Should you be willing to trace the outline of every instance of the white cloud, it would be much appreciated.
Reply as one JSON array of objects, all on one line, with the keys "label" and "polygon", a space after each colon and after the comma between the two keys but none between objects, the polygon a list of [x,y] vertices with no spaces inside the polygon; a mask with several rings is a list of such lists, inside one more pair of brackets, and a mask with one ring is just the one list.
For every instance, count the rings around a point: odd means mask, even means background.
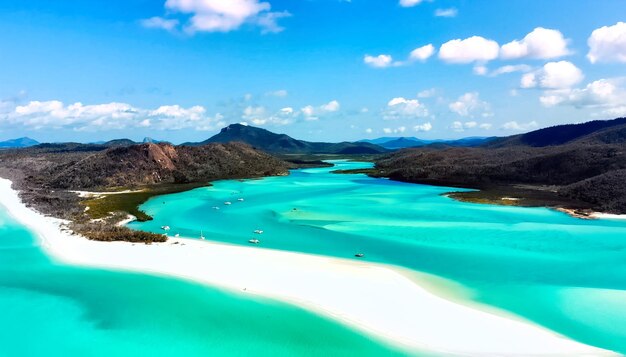
[{"label": "white cloud", "polygon": [[141,21],[142,26],[153,29],[163,29],[168,31],[172,31],[179,25],[179,21],[176,19],[167,19],[160,17],[156,16],[151,18],[142,20]]},{"label": "white cloud", "polygon": [[551,59],[566,56],[572,52],[568,49],[568,42],[560,31],[552,29],[547,29],[538,27],[528,34],[521,40],[515,40],[503,45],[500,51],[501,58],[506,59],[532,58],[537,59]]},{"label": "white cloud", "polygon": [[197,106],[186,108],[176,105],[161,106],[155,109],[148,109],[138,108],[128,104],[115,102],[102,104],[86,105],[79,102],[67,105],[59,101],[32,101],[24,105],[16,105],[0,114],[0,123],[15,126],[19,125],[31,130],[56,129],[69,129],[79,131],[98,131],[144,127],[149,127],[156,130],[175,130],[187,128],[193,128],[197,130],[205,130],[210,129],[221,120],[221,115],[217,114],[213,117],[207,116],[205,107]]},{"label": "white cloud", "polygon": [[613,115],[617,116],[626,115],[626,87],[623,86],[626,84],[626,77],[620,78],[602,79],[589,83],[583,88],[554,90],[546,91],[540,98],[540,102],[547,107],[551,107],[559,105],[564,106],[572,106],[579,109],[587,108],[592,109],[600,109],[600,113],[606,115]]},{"label": "white cloud", "polygon": [[385,68],[393,65],[393,59],[391,55],[381,54],[377,56],[365,55],[364,58],[364,63],[372,67],[377,68]]},{"label": "white cloud", "polygon": [[439,58],[444,61],[450,63],[460,63],[485,62],[497,58],[499,53],[500,48],[497,42],[478,36],[474,36],[463,40],[459,39],[452,40],[445,43],[440,47],[439,54]]},{"label": "white cloud", "polygon": [[405,7],[412,7],[417,5],[423,2],[425,0],[400,0],[399,3],[400,6]]},{"label": "white cloud", "polygon": [[270,125],[280,126],[292,124],[296,119],[299,113],[290,107],[286,107],[274,112],[269,112],[264,106],[248,106],[243,110],[242,117],[243,121],[257,126]]},{"label": "white cloud", "polygon": [[383,120],[391,120],[405,118],[414,118],[425,117],[429,114],[428,110],[424,104],[420,102],[416,99],[408,99],[401,97],[397,97],[392,99],[388,102],[387,107],[383,112]]},{"label": "white cloud", "polygon": [[395,128],[383,128],[383,132],[386,134],[390,134],[395,133],[393,134],[403,133],[406,131],[406,127],[402,126]]},{"label": "white cloud", "polygon": [[415,49],[410,53],[409,58],[411,60],[425,61],[429,58],[434,54],[435,50],[434,46],[431,44],[429,44]]},{"label": "white cloud", "polygon": [[417,97],[420,98],[428,98],[432,97],[436,94],[436,90],[435,88],[431,88],[429,89],[423,90],[417,93]]},{"label": "white cloud", "polygon": [[502,129],[508,130],[519,131],[527,131],[538,127],[538,123],[536,121],[532,121],[527,123],[519,123],[516,121],[509,121],[502,125]]},{"label": "white cloud", "polygon": [[581,70],[569,61],[560,61],[558,62],[550,62],[545,64],[542,69],[534,72],[527,73],[523,75],[520,84],[522,88],[531,88],[538,87],[546,89],[556,89],[569,88],[579,83],[583,80],[584,76]]},{"label": "white cloud", "polygon": [[373,132],[372,128],[368,128],[366,130],[365,128],[365,132],[368,134],[371,134]]},{"label": "white cloud", "polygon": [[282,98],[288,96],[288,91],[283,89],[279,90],[278,90],[266,93],[267,96],[278,97]]},{"label": "white cloud", "polygon": [[432,125],[430,122],[426,122],[426,123],[415,125],[413,128],[414,131],[419,132],[426,132],[431,130],[433,126]]},{"label": "white cloud", "polygon": [[322,111],[329,112],[335,112],[339,110],[340,108],[340,103],[336,100],[332,100],[332,101],[328,103],[321,106],[320,108]]},{"label": "white cloud", "polygon": [[[247,23],[260,27],[264,33],[271,32],[279,32],[284,29],[276,22],[281,18],[290,16],[289,12],[272,12],[270,3],[257,0],[231,0],[227,1],[219,0],[167,0],[164,5],[168,14],[182,13],[192,15],[184,27],[185,31],[191,34],[198,32],[227,32],[235,30]],[[173,19],[153,18],[146,20],[148,27],[164,28],[171,26],[171,30],[179,24]]]},{"label": "white cloud", "polygon": [[532,67],[528,65],[524,64],[520,64],[518,65],[508,65],[502,66],[494,70],[489,73],[489,76],[499,76],[499,75],[512,73],[519,72],[527,72],[532,70]]},{"label": "white cloud", "polygon": [[482,65],[475,65],[473,69],[473,73],[477,75],[481,75],[482,76],[487,75],[488,71],[488,69],[486,66]]},{"label": "white cloud", "polygon": [[340,104],[337,100],[333,100],[325,104],[315,107],[311,105],[307,105],[300,110],[305,120],[309,121],[313,121],[318,120],[320,116],[331,113],[338,112],[340,108]]},{"label": "white cloud", "polygon": [[490,111],[490,106],[488,102],[482,101],[479,97],[479,93],[475,92],[468,92],[459,97],[458,100],[449,104],[449,110],[461,116],[468,117],[473,117],[478,114],[483,117],[487,117],[493,115]]},{"label": "white cloud", "polygon": [[449,18],[456,17],[458,13],[458,10],[455,8],[449,8],[443,9],[439,8],[441,9],[436,9],[435,14],[436,17],[447,17]]},{"label": "white cloud", "polygon": [[475,121],[471,121],[463,122],[459,121],[455,121],[451,124],[450,128],[455,131],[459,132],[463,132],[468,129],[475,129],[477,128],[485,130],[491,129],[492,125],[493,124],[487,123],[479,123]]},{"label": "white cloud", "polygon": [[626,62],[626,23],[622,22],[619,22],[612,26],[605,26],[594,30],[588,40],[588,44],[590,48],[587,57],[591,63],[604,62]]}]

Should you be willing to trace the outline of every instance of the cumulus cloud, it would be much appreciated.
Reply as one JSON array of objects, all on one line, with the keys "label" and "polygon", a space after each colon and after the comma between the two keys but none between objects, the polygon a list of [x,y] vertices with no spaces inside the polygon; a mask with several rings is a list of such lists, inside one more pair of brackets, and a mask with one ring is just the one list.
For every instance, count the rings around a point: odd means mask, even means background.
[{"label": "cumulus cloud", "polygon": [[626,115],[626,89],[624,86],[626,83],[626,77],[620,78],[602,79],[589,83],[583,88],[555,90],[546,91],[540,98],[540,102],[547,107],[551,107],[559,105],[564,106],[572,106],[579,109],[587,108],[594,109],[599,109],[601,114],[619,116]]},{"label": "cumulus cloud", "polygon": [[153,29],[162,29],[168,31],[172,31],[179,25],[179,21],[176,19],[167,19],[160,17],[156,16],[151,18],[142,20],[141,21],[142,26]]},{"label": "cumulus cloud", "polygon": [[434,46],[431,44],[429,44],[415,49],[410,53],[409,58],[410,60],[417,61],[424,61],[431,57],[434,54],[435,50]]},{"label": "cumulus cloud", "polygon": [[245,123],[250,123],[254,125],[261,126],[269,124],[279,126],[292,124],[295,120],[299,113],[297,113],[292,107],[286,107],[274,112],[269,112],[264,106],[249,106],[243,109],[242,118]]},{"label": "cumulus cloud", "polygon": [[478,36],[474,36],[463,40],[459,39],[452,40],[445,43],[439,48],[439,58],[448,63],[461,63],[486,62],[497,58],[499,53],[500,48],[497,42]]},{"label": "cumulus cloud", "polygon": [[526,131],[537,128],[538,127],[538,123],[536,121],[532,121],[527,123],[519,123],[516,121],[509,121],[502,125],[501,129],[516,131]]},{"label": "cumulus cloud", "polygon": [[458,10],[455,8],[444,8],[446,9],[439,8],[441,9],[436,9],[435,14],[436,17],[445,17],[449,18],[456,17],[458,13]]},{"label": "cumulus cloud", "polygon": [[417,93],[417,97],[420,98],[429,98],[434,96],[437,92],[438,91],[434,88],[430,88],[421,91]]},{"label": "cumulus cloud", "polygon": [[69,129],[79,131],[98,131],[103,130],[126,129],[138,127],[149,127],[156,130],[174,130],[188,128],[199,130],[210,130],[220,123],[222,117],[219,113],[212,117],[207,115],[205,107],[197,106],[186,108],[176,105],[162,106],[155,109],[147,109],[135,107],[129,104],[116,102],[101,104],[85,105],[79,102],[67,105],[60,101],[52,100],[50,101],[32,101],[23,105],[16,105],[0,114],[0,125],[5,124],[13,126],[19,125],[31,130],[50,129]]},{"label": "cumulus cloud", "polygon": [[538,87],[546,89],[556,89],[569,88],[579,83],[583,80],[584,76],[581,70],[569,61],[548,62],[539,70],[524,74],[522,77],[520,85],[523,88],[533,88]]},{"label": "cumulus cloud", "polygon": [[461,116],[466,117],[473,117],[477,115],[484,117],[492,116],[489,103],[481,100],[478,92],[468,92],[459,97],[458,100],[449,104],[449,110]]},{"label": "cumulus cloud", "polygon": [[393,59],[391,55],[383,54],[382,54],[375,56],[369,55],[365,55],[363,60],[365,64],[375,68],[385,68],[393,65]]},{"label": "cumulus cloud", "polygon": [[455,131],[458,132],[464,132],[465,130],[472,129],[481,129],[486,130],[491,129],[492,125],[493,124],[487,123],[479,123],[475,121],[471,121],[463,122],[459,121],[455,121],[451,124],[450,128]]},{"label": "cumulus cloud", "polygon": [[406,131],[406,127],[404,126],[399,126],[401,127],[393,128],[383,128],[383,132],[386,134],[394,134],[403,133]]},{"label": "cumulus cloud", "polygon": [[413,128],[414,131],[419,132],[426,132],[432,130],[433,127],[431,123],[430,122],[426,122],[426,123],[415,125]]},{"label": "cumulus cloud", "polygon": [[508,74],[518,72],[528,72],[532,70],[531,66],[524,64],[517,65],[505,65],[495,69],[495,70],[490,71],[486,66],[480,65],[474,67],[474,73],[478,75],[482,75],[486,76],[495,77],[504,74]]},{"label": "cumulus cloud", "polygon": [[387,106],[383,112],[383,120],[391,120],[407,118],[416,118],[425,117],[429,115],[427,107],[417,99],[408,99],[401,97],[397,97],[392,99],[388,102]]},{"label": "cumulus cloud", "polygon": [[340,108],[340,104],[337,100],[333,100],[328,103],[321,106],[320,105],[320,109],[324,112],[335,112],[339,110]]},{"label": "cumulus cloud", "polygon": [[[289,12],[271,12],[271,3],[258,0],[168,0],[165,3],[165,8],[168,14],[180,14],[191,15],[184,25],[184,30],[191,34],[199,32],[227,32],[235,30],[247,23],[260,27],[264,33],[275,33],[285,29],[278,24],[279,19],[290,16]],[[153,18],[141,21],[143,25],[150,28],[161,28],[173,31],[179,24],[177,19],[154,17]]]},{"label": "cumulus cloud", "polygon": [[391,55],[387,54],[382,54],[375,56],[366,54],[363,59],[363,62],[367,65],[374,68],[379,68],[396,67],[408,65],[416,61],[424,62],[429,58],[435,53],[435,47],[431,44],[429,44],[415,49],[411,51],[407,60],[401,61],[395,61]]},{"label": "cumulus cloud", "polygon": [[506,59],[518,59],[522,58],[545,59],[550,59],[562,57],[570,54],[571,52],[568,48],[568,42],[560,31],[553,29],[549,29],[538,27],[528,34],[521,40],[515,40],[503,45],[500,51],[501,58]]},{"label": "cumulus cloud", "polygon": [[589,50],[587,57],[591,63],[604,62],[626,62],[626,23],[622,22],[619,22],[612,26],[605,26],[594,30],[588,40]]},{"label": "cumulus cloud", "polygon": [[425,0],[400,0],[399,3],[400,6],[405,7],[412,7],[417,5],[423,2]]}]

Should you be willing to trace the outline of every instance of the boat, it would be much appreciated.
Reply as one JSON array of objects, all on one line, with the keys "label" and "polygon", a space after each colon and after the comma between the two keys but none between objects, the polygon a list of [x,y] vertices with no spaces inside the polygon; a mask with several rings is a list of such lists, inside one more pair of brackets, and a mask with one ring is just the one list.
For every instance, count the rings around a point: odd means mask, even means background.
[{"label": "boat", "polygon": [[260,242],[260,240],[256,239],[250,239],[248,242],[252,244],[259,244]]},{"label": "boat", "polygon": [[217,210],[221,209],[217,206],[213,206],[212,209]]},{"label": "boat", "polygon": [[178,233],[173,236],[176,238],[180,237],[180,236]]},{"label": "boat", "polygon": [[205,236],[204,238],[202,230],[201,231],[200,238],[201,240],[205,240]]},{"label": "boat", "polygon": [[253,231],[255,232],[253,233],[258,234],[263,234],[264,231],[262,230],[257,230],[259,229]]},{"label": "boat", "polygon": [[223,203],[225,204],[223,205],[229,205],[233,204],[229,201],[227,201]]},{"label": "boat", "polygon": [[362,253],[357,253],[356,252],[355,257],[360,258],[364,257],[364,254]]},{"label": "boat", "polygon": [[166,231],[170,230],[170,227],[166,225],[165,226],[161,226],[161,229]]},{"label": "boat", "polygon": [[244,200],[244,198],[239,198],[237,199],[239,202],[243,202]]}]

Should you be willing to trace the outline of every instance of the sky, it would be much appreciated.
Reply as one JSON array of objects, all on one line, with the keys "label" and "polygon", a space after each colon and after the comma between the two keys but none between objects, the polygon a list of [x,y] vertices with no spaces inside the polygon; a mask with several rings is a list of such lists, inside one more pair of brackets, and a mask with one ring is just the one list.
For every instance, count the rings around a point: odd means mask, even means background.
[{"label": "sky", "polygon": [[91,142],[123,137],[140,140],[146,137],[177,142],[205,140],[230,123],[244,123],[308,140],[337,141],[393,136],[414,136],[428,139],[510,135],[554,125],[626,116],[626,3],[622,0],[506,0],[54,0],[0,0],[0,140],[25,136],[44,142],[63,141]]}]

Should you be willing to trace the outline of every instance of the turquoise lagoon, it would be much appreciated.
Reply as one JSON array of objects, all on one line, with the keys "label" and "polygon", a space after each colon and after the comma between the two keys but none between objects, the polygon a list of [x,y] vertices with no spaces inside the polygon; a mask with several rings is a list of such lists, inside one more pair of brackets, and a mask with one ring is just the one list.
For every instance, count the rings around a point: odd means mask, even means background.
[{"label": "turquoise lagoon", "polygon": [[[335,161],[336,167],[293,171],[290,176],[250,180],[216,181],[213,186],[151,199],[141,207],[154,217],[154,221],[130,224],[131,228],[160,232],[163,225],[171,226],[170,234],[199,238],[201,230],[208,239],[233,244],[249,245],[248,240],[257,236],[264,248],[302,252],[354,259],[354,253],[363,252],[366,260],[394,265],[444,278],[461,287],[445,290],[454,298],[502,309],[585,343],[626,353],[626,221],[580,220],[550,209],[509,207],[458,202],[442,195],[451,188],[401,183],[358,175],[336,175],[331,170],[369,167],[368,163]],[[252,232],[258,229],[265,231],[260,237]]]},{"label": "turquoise lagoon", "polygon": [[43,356],[313,356],[373,356],[400,355],[397,351],[334,322],[291,306],[267,300],[250,298],[187,282],[146,275],[67,266],[51,260],[45,255],[33,234],[6,214],[6,210],[0,205],[0,357]]}]

